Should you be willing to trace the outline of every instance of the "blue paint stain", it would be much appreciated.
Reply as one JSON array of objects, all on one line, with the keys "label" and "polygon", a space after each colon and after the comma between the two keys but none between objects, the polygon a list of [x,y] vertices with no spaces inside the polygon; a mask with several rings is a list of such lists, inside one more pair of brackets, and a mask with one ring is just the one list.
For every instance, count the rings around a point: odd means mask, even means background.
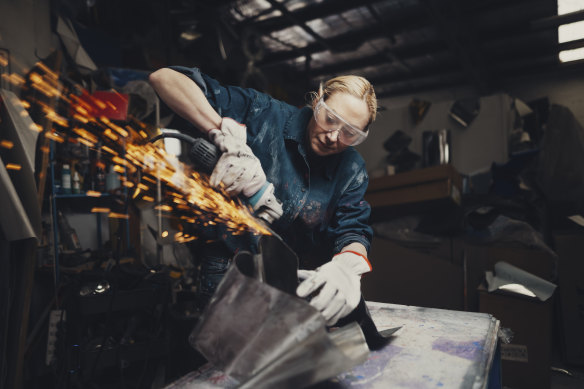
[{"label": "blue paint stain", "polygon": [[338,376],[340,382],[344,384],[349,385],[354,382],[378,375],[381,372],[385,370],[387,365],[392,358],[402,352],[403,348],[398,346],[390,346],[378,351],[372,351],[367,361],[361,365],[357,366],[351,371],[342,374]]},{"label": "blue paint stain", "polygon": [[442,382],[439,382],[438,381],[437,386],[440,387],[444,386]]},{"label": "blue paint stain", "polygon": [[476,359],[479,354],[482,353],[483,349],[482,343],[479,341],[473,341],[459,342],[453,341],[449,339],[440,338],[432,343],[432,349],[444,352],[448,354],[471,360]]}]

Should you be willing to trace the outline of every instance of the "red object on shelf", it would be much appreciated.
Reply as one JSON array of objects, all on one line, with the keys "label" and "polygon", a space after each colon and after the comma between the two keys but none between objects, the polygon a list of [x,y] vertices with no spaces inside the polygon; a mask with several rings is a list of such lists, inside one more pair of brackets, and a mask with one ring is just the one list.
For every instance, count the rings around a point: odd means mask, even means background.
[{"label": "red object on shelf", "polygon": [[77,113],[77,107],[84,109],[91,116],[98,118],[102,116],[112,120],[118,120],[123,121],[127,120],[129,100],[129,95],[113,91],[96,91],[91,95],[85,92],[81,96],[77,96],[78,101],[71,105],[71,113],[73,114]]}]

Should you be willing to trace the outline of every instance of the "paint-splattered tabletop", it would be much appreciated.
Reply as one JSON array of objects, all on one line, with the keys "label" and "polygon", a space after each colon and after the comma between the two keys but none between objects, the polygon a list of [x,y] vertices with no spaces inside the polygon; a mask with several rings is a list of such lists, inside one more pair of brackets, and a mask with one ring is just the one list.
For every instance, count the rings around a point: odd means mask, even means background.
[{"label": "paint-splattered tabletop", "polygon": [[[495,352],[499,322],[489,314],[446,310],[370,302],[367,302],[369,309],[379,331],[402,326],[392,337],[391,342],[381,350],[371,352],[367,361],[330,381],[331,386],[337,388],[365,388],[369,389],[404,388],[424,389],[429,388],[485,388]],[[233,388],[238,386],[238,382],[207,365],[198,370],[188,374],[167,387],[173,389],[184,388]]]},{"label": "paint-splattered tabletop", "polygon": [[379,351],[372,352],[366,362],[341,375],[337,379],[342,387],[377,388],[481,388],[486,387],[488,374],[492,363],[497,341],[499,322],[489,314],[446,310],[368,302],[368,306],[375,323],[380,331],[397,326],[404,326],[394,334],[391,343]]}]

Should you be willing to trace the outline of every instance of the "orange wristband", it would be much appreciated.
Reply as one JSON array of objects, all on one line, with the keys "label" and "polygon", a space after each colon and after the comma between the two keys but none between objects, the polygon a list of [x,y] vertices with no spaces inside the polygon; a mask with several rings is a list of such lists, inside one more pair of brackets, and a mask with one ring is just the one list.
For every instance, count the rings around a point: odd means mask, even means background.
[{"label": "orange wristband", "polygon": [[349,250],[344,250],[346,251],[341,251],[341,252],[335,255],[335,256],[341,254],[345,252],[349,252],[360,256],[365,260],[369,267],[370,271],[372,271],[372,266],[369,261],[367,257],[362,254],[355,251]]}]

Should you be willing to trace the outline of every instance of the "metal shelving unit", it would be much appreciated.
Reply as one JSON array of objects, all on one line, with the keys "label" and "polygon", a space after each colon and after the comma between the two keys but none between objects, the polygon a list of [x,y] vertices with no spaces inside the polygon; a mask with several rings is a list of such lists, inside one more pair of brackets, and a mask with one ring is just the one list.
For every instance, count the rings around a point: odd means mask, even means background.
[{"label": "metal shelving unit", "polygon": [[[55,285],[59,284],[60,275],[59,262],[60,251],[59,246],[60,238],[59,233],[58,216],[59,200],[70,200],[97,201],[97,199],[113,199],[114,196],[108,193],[102,193],[98,196],[91,196],[84,193],[76,194],[70,194],[58,193],[55,184],[55,170],[56,172],[55,148],[54,141],[50,141],[50,159],[49,166],[51,183],[50,200],[49,198],[50,206],[51,222],[53,245],[54,269],[54,277]],[[98,248],[102,248],[102,213],[96,213],[97,242]],[[126,243],[130,243],[129,232],[129,221],[126,219],[125,234]],[[127,190],[123,192],[127,197]]]}]

